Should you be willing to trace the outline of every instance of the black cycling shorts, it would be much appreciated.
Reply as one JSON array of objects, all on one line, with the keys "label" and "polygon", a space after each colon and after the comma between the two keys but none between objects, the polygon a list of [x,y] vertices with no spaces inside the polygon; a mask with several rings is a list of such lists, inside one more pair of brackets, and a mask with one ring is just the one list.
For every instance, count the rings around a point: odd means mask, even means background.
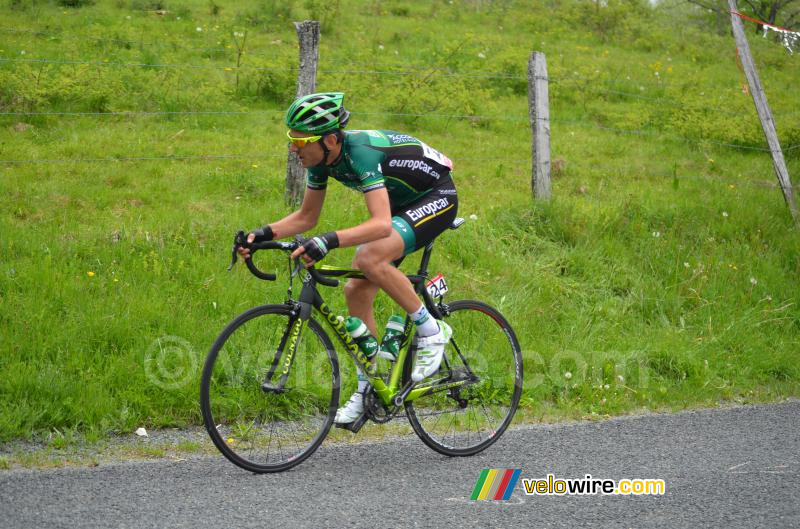
[{"label": "black cycling shorts", "polygon": [[415,202],[392,211],[392,228],[400,234],[404,242],[404,256],[424,247],[444,231],[450,227],[457,214],[458,206],[458,201],[455,187],[450,179]]}]

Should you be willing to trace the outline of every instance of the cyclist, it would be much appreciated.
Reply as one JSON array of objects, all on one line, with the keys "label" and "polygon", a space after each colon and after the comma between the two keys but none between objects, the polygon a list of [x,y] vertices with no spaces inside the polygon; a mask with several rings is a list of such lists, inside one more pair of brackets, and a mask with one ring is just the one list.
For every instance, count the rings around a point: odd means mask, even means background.
[{"label": "cyclist", "polygon": [[[409,314],[416,327],[417,354],[411,380],[418,382],[436,372],[442,360],[444,348],[453,333],[446,323],[433,318],[418,298],[410,281],[396,267],[405,256],[428,244],[448,227],[456,217],[458,201],[451,175],[452,163],[446,156],[411,135],[386,130],[362,130],[344,131],[350,115],[343,105],[344,94],[339,92],[312,94],[298,98],[288,109],[285,120],[292,151],[307,170],[307,188],[300,208],[282,219],[255,230],[247,236],[250,243],[288,237],[310,230],[317,224],[325,197],[327,182],[330,177],[363,194],[371,218],[358,225],[310,237],[291,256],[302,258],[308,267],[323,259],[331,249],[359,245],[352,265],[360,269],[367,279],[349,279],[344,290],[349,313],[363,320],[372,334],[378,336],[372,305],[380,287]],[[344,406],[337,410],[335,422],[345,424],[353,422],[363,414],[363,396],[368,384],[363,373],[359,373],[358,389]],[[249,257],[249,250],[240,248],[239,253],[245,258]]]}]

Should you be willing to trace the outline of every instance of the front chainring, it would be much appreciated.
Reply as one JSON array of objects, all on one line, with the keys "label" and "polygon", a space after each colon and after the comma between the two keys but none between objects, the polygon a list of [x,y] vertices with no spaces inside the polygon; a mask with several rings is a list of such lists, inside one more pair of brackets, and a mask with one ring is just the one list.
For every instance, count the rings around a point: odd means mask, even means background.
[{"label": "front chainring", "polygon": [[391,421],[399,410],[399,407],[395,407],[388,411],[380,401],[374,391],[370,390],[364,395],[364,407],[367,417],[373,422],[381,424]]}]

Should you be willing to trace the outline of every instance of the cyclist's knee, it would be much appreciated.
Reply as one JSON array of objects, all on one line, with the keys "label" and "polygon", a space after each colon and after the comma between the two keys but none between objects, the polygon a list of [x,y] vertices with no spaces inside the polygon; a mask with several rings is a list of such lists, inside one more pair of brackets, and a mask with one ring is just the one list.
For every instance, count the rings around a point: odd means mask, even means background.
[{"label": "cyclist's knee", "polygon": [[386,256],[384,252],[371,248],[362,246],[355,256],[354,260],[357,268],[361,270],[364,274],[368,276],[380,267],[388,265],[393,260]]},{"label": "cyclist's knee", "polygon": [[378,287],[369,281],[362,279],[349,279],[344,286],[344,295],[349,300],[363,300],[368,301],[377,294]]},{"label": "cyclist's knee", "polygon": [[362,271],[363,273],[368,275],[371,270],[374,266],[375,260],[373,253],[368,248],[360,247],[354,258],[354,262],[356,267]]}]

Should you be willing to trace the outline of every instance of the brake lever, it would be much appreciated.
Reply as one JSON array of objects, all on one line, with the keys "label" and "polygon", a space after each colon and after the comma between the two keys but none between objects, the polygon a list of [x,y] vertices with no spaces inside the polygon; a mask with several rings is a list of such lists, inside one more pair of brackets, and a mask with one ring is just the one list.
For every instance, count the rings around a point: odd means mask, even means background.
[{"label": "brake lever", "polygon": [[290,264],[293,260],[293,266],[290,265],[291,269],[290,277],[293,278],[298,276],[302,270],[306,269],[305,268],[301,259],[300,258],[292,259],[290,257]]},{"label": "brake lever", "polygon": [[240,229],[235,236],[232,251],[232,260],[230,265],[227,269],[227,271],[231,271],[238,259],[238,254],[237,250],[241,247],[246,247],[247,244],[245,232]]},{"label": "brake lever", "polygon": [[[303,262],[301,257],[293,258],[292,260],[290,256],[290,261],[293,265],[293,271],[290,277],[297,277],[304,268]],[[294,236],[294,242],[299,246],[306,240],[300,235],[298,234]]]}]

